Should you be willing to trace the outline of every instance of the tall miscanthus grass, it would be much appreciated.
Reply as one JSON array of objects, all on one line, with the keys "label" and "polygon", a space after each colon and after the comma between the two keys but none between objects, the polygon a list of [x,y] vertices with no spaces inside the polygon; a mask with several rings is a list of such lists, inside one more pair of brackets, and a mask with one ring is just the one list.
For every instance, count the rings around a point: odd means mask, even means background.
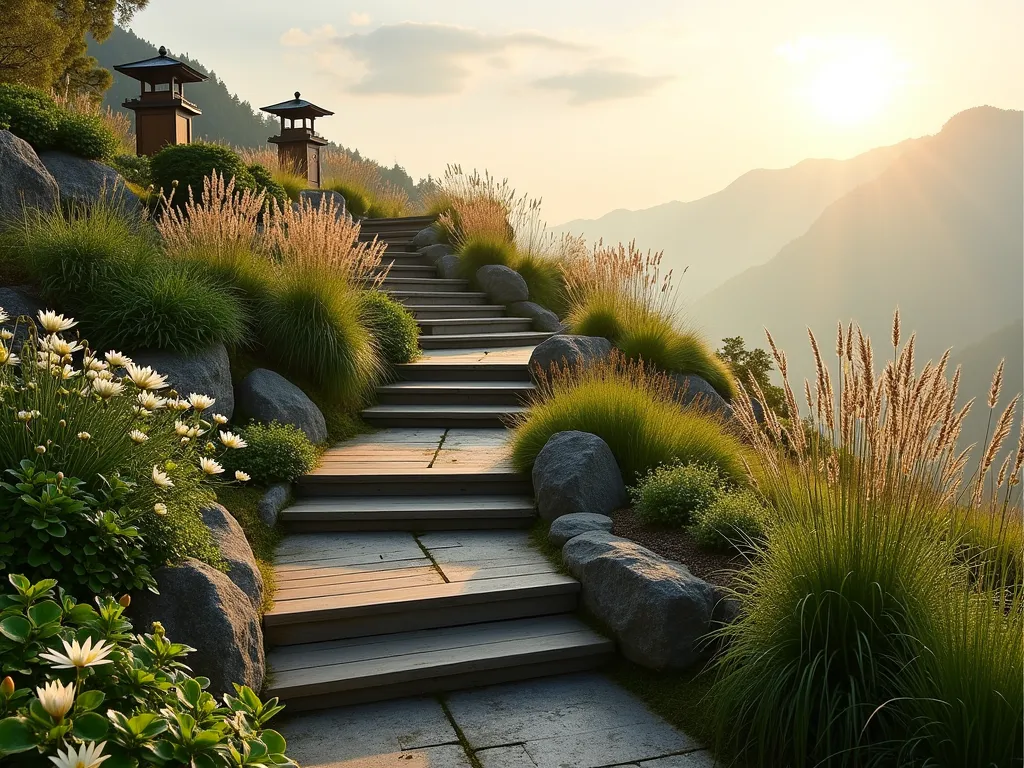
[{"label": "tall miscanthus grass", "polygon": [[[1019,457],[1001,473],[999,494],[983,496],[985,461],[977,477],[963,477],[970,451],[957,447],[963,420],[970,407],[956,408],[959,370],[947,375],[948,353],[916,370],[914,336],[901,345],[898,313],[892,326],[892,355],[877,374],[872,342],[853,324],[837,327],[835,370],[826,366],[817,340],[810,334],[817,375],[802,388],[810,429],[802,429],[797,396],[789,383],[787,357],[767,336],[780,371],[792,421],[783,423],[770,411],[759,425],[750,398],[762,399],[758,389],[738,395],[735,414],[756,457],[752,467],[761,493],[772,501],[776,521],[734,590],[741,618],[719,632],[725,649],[717,661],[711,699],[721,749],[739,753],[753,765],[830,766],[910,765],[961,766],[1011,765],[1020,758],[1023,710],[1021,591],[1003,561],[1010,525],[997,524],[996,546],[966,555],[962,543],[968,520],[979,513],[1009,521],[1020,516]],[[1007,417],[1000,415],[984,452],[994,454],[1008,435]]]},{"label": "tall miscanthus grass", "polygon": [[558,366],[541,375],[536,395],[525,412],[516,420],[512,438],[513,463],[522,471],[530,471],[537,455],[551,436],[557,432],[575,430],[596,434],[607,443],[615,456],[627,484],[631,484],[652,469],[663,464],[695,462],[717,468],[725,478],[738,484],[745,484],[744,446],[718,418],[696,407],[681,407],[682,392],[671,378],[650,368],[640,361],[630,361],[616,351],[608,359],[585,364]]},{"label": "tall miscanthus grass", "polygon": [[449,164],[440,178],[433,181],[432,185],[424,195],[424,204],[428,213],[439,216],[446,212],[451,212],[454,202],[475,199],[488,199],[506,211],[512,210],[516,196],[515,189],[509,184],[508,179],[498,179],[485,170],[482,175],[477,169],[467,173],[459,164]]},{"label": "tall miscanthus grass", "polygon": [[354,215],[375,218],[404,216],[413,208],[407,192],[383,177],[378,164],[358,157],[344,150],[325,149],[322,154],[322,187],[340,192],[346,199],[348,210]]}]

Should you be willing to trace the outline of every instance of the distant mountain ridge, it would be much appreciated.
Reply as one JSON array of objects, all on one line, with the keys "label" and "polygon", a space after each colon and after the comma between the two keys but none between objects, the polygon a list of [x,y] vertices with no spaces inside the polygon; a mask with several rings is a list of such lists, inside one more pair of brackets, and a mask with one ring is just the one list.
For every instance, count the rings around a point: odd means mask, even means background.
[{"label": "distant mountain ridge", "polygon": [[805,233],[827,206],[861,184],[874,179],[915,142],[910,139],[894,146],[877,148],[847,160],[809,159],[789,168],[751,170],[717,193],[689,202],[674,201],[644,210],[615,210],[595,220],[575,220],[557,227],[556,231],[583,234],[590,240],[614,243],[635,240],[640,248],[665,251],[664,266],[674,269],[679,294],[686,300],[694,300],[745,269],[770,260],[785,244]]}]

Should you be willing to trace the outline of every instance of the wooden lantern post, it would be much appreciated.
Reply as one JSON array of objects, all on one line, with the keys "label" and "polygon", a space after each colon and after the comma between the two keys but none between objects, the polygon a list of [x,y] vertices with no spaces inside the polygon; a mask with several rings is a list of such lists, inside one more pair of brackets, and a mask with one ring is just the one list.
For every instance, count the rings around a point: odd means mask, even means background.
[{"label": "wooden lantern post", "polygon": [[314,131],[314,118],[331,115],[334,113],[300,98],[300,93],[296,91],[292,100],[261,108],[264,111],[279,117],[281,121],[280,135],[270,137],[267,141],[277,145],[280,165],[306,178],[310,186],[318,188],[321,183],[321,147],[329,143]]},{"label": "wooden lantern post", "polygon": [[184,97],[184,84],[201,82],[208,79],[206,75],[167,55],[166,47],[161,46],[157,57],[115,66],[115,70],[140,82],[141,86],[140,98],[123,101],[123,106],[135,112],[137,154],[151,156],[168,144],[189,144],[192,139],[192,117],[202,114],[200,109]]}]

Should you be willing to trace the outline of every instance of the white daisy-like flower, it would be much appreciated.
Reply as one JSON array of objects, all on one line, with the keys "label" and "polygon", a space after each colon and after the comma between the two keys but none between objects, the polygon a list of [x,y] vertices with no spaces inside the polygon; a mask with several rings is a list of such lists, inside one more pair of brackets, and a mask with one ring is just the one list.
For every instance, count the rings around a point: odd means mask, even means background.
[{"label": "white daisy-like flower", "polygon": [[22,410],[17,412],[16,416],[17,420],[22,421],[27,423],[29,421],[33,418],[33,411]]},{"label": "white daisy-like flower", "polygon": [[155,503],[153,509],[154,513],[159,516],[165,516],[168,511],[166,504],[162,503]]},{"label": "white daisy-like flower", "polygon": [[151,477],[154,484],[163,489],[171,488],[175,485],[165,472],[159,470],[158,466],[154,465],[152,469]]},{"label": "white daisy-like flower", "polygon": [[180,439],[180,444],[184,445],[190,442],[190,438],[186,436],[185,436]]},{"label": "white daisy-like flower", "polygon": [[99,396],[104,399],[108,399],[121,394],[123,390],[123,386],[120,382],[116,382],[108,379],[96,378],[92,383],[92,390]]},{"label": "white daisy-like flower", "polygon": [[87,441],[91,439],[91,435],[89,432],[83,431],[77,434],[78,439],[83,441]]},{"label": "white daisy-like flower", "polygon": [[221,414],[217,413],[212,415],[212,419],[215,424],[222,425],[228,423],[228,418]]},{"label": "white daisy-like flower", "polygon": [[75,683],[70,683],[66,686],[62,685],[60,681],[55,680],[36,688],[36,694],[42,707],[50,716],[59,721],[71,710],[75,699]]},{"label": "white daisy-like flower", "polygon": [[125,367],[130,364],[132,364],[132,359],[120,352],[115,350],[107,351],[104,356],[107,363],[112,366],[119,367]]},{"label": "white daisy-like flower", "polygon": [[0,323],[5,322],[9,319],[9,314],[2,308],[0,308]]},{"label": "white daisy-like flower", "polygon": [[114,376],[113,372],[107,369],[103,369],[105,370],[95,371],[96,375],[95,378],[111,381],[114,380]]},{"label": "white daisy-like flower", "polygon": [[83,349],[82,345],[76,341],[68,341],[57,335],[53,334],[40,341],[40,347],[54,354],[64,357],[69,357],[74,353]]},{"label": "white daisy-like flower", "polygon": [[5,328],[0,330],[0,339],[8,341],[14,338],[14,333]]},{"label": "white daisy-like flower", "polygon": [[247,482],[251,479],[250,475],[240,470],[236,470],[234,474],[237,481],[242,482]]},{"label": "white daisy-like flower", "polygon": [[137,399],[141,407],[151,411],[159,410],[163,408],[167,402],[165,398],[160,397],[154,393],[147,391],[138,393]]},{"label": "white daisy-like flower", "polygon": [[0,364],[11,366],[16,366],[20,364],[21,360],[19,356],[12,353],[7,353],[6,350],[1,361],[0,359]]},{"label": "white daisy-like flower", "polygon": [[52,334],[62,332],[74,327],[77,323],[73,318],[66,318],[61,314],[57,314],[52,311],[45,311],[39,310],[38,317],[40,324],[46,332]]},{"label": "white daisy-like flower", "polygon": [[213,398],[203,394],[191,393],[188,398],[189,402],[194,409],[198,411],[201,411],[212,406],[217,401]]},{"label": "white daisy-like flower", "polygon": [[167,400],[166,407],[175,411],[185,411],[191,408],[190,404],[187,400],[180,398],[173,398]]},{"label": "white daisy-like flower", "polygon": [[138,429],[134,429],[129,432],[129,437],[134,443],[139,444],[146,442],[149,438],[145,433]]},{"label": "white daisy-like flower", "polygon": [[110,367],[107,362],[98,359],[90,355],[83,358],[83,368],[92,371],[102,371],[106,370]]},{"label": "white daisy-like flower", "polygon": [[134,384],[141,389],[148,390],[156,390],[164,388],[168,386],[165,377],[157,373],[149,366],[142,367],[132,363],[128,363],[125,367],[127,377],[131,379]]},{"label": "white daisy-like flower", "polygon": [[106,658],[115,647],[103,640],[98,640],[94,646],[91,638],[87,638],[84,644],[80,645],[76,639],[70,643],[66,640],[62,640],[65,652],[51,651],[40,653],[39,657],[49,661],[56,668],[83,668],[112,663],[112,659]]},{"label": "white daisy-like flower", "polygon": [[179,420],[175,420],[174,427],[175,431],[178,436],[184,436],[188,434],[190,429],[189,425]]},{"label": "white daisy-like flower", "polygon": [[79,375],[81,372],[69,364],[65,364],[60,370],[60,376],[62,380],[68,380]]},{"label": "white daisy-like flower", "polygon": [[222,473],[224,470],[222,466],[216,461],[207,457],[202,457],[200,460],[200,467],[204,473],[211,476]]},{"label": "white daisy-like flower", "polygon": [[56,756],[49,756],[49,760],[58,768],[97,768],[111,756],[102,754],[106,741],[98,743],[92,742],[82,745],[76,750],[71,746],[67,747],[66,753],[58,749]]},{"label": "white daisy-like flower", "polygon": [[219,439],[222,444],[228,448],[238,449],[247,447],[247,443],[241,436],[229,431],[219,432]]}]

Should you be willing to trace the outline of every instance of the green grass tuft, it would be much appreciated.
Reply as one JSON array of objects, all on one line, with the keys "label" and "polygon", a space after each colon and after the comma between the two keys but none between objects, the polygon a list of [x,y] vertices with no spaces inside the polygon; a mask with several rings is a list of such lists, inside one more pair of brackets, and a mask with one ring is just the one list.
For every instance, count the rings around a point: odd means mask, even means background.
[{"label": "green grass tuft", "polygon": [[564,275],[560,265],[556,260],[521,252],[515,262],[514,269],[523,277],[529,289],[530,300],[552,311],[560,317],[564,317],[568,310]]},{"label": "green grass tuft", "polygon": [[363,322],[371,333],[383,362],[390,366],[411,362],[421,353],[418,344],[419,330],[415,317],[400,303],[380,291],[365,291],[360,294],[362,302]]},{"label": "green grass tuft", "polygon": [[222,485],[217,490],[217,500],[228,510],[241,526],[251,547],[264,582],[264,603],[261,609],[264,613],[271,608],[276,587],[276,574],[273,566],[276,548],[283,536],[282,532],[277,528],[271,528],[264,523],[258,511],[258,505],[263,493],[261,488],[233,485]]},{"label": "green grass tuft", "polygon": [[483,266],[492,265],[499,265],[511,268],[516,259],[516,253],[513,245],[504,240],[490,237],[475,236],[468,239],[461,245],[458,253],[460,274],[466,279],[473,280],[477,271]]},{"label": "green grass tuft", "polygon": [[368,193],[352,184],[335,180],[329,182],[326,189],[340,193],[345,199],[347,212],[354,217],[362,217],[367,215],[372,203]]}]

